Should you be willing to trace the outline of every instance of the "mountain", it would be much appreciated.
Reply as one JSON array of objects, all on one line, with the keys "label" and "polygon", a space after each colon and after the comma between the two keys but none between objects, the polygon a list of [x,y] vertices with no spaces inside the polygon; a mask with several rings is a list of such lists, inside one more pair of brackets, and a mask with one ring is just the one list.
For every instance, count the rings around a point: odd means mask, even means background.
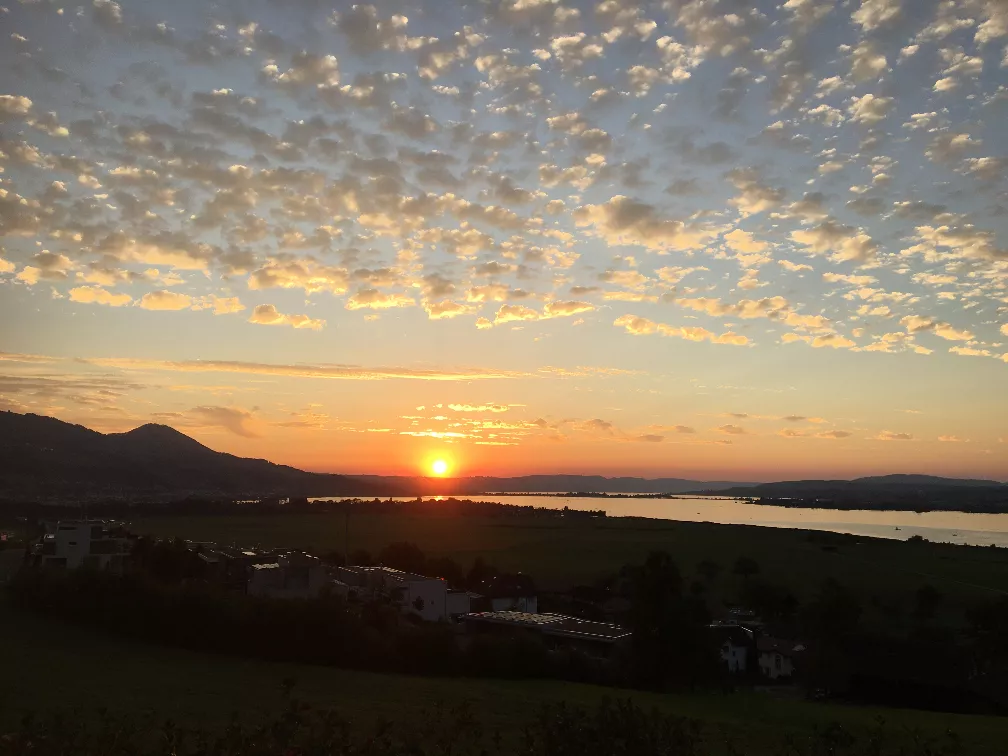
[{"label": "mountain", "polygon": [[368,497],[398,495],[440,495],[479,496],[505,492],[530,493],[540,492],[677,493],[698,489],[715,490],[748,484],[668,478],[652,479],[579,475],[536,475],[512,478],[480,477],[447,479],[385,476],[350,476],[306,472],[264,460],[243,458],[212,450],[171,427],[150,423],[124,433],[103,434],[87,428],[40,415],[0,412],[0,498],[21,499],[56,497],[64,499],[109,498],[176,499],[191,495],[245,498],[268,496]]},{"label": "mountain", "polygon": [[721,495],[759,499],[781,505],[841,509],[915,510],[932,510],[994,512],[1008,512],[1008,485],[997,481],[949,478],[925,475],[897,475],[858,478],[853,480],[805,480],[768,483],[753,486],[733,487],[717,491]]},{"label": "mountain", "polygon": [[48,417],[4,412],[0,414],[0,496],[15,498],[57,496],[65,498],[150,496],[175,497],[190,495],[221,496],[359,496],[386,495],[399,492],[342,475],[311,473],[264,460],[243,458],[212,450],[168,426],[148,424],[125,433],[105,434]]}]

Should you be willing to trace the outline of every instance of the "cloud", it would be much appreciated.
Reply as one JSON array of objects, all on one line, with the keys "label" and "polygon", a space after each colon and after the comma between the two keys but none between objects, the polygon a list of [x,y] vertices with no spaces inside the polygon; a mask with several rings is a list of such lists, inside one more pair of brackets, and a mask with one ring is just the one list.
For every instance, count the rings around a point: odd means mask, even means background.
[{"label": "cloud", "polygon": [[898,18],[901,12],[901,0],[863,0],[852,15],[852,20],[861,26],[865,32],[869,32],[888,24]]},{"label": "cloud", "polygon": [[627,333],[635,336],[657,334],[664,336],[699,342],[704,341],[719,344],[727,344],[741,346],[749,343],[748,337],[729,331],[718,335],[703,328],[675,326],[659,323],[640,317],[627,314],[619,317],[614,322],[614,326],[623,327]]},{"label": "cloud", "polygon": [[681,221],[662,217],[655,206],[618,194],[604,203],[578,207],[574,213],[575,221],[579,227],[590,228],[610,245],[631,245],[640,246],[650,251],[689,250],[700,248],[713,236],[711,232],[698,227],[688,225]]},{"label": "cloud", "polygon": [[864,232],[830,219],[810,228],[791,231],[791,239],[816,253],[828,255],[834,262],[856,262],[864,264],[875,261],[877,253],[877,244]]},{"label": "cloud", "polygon": [[906,433],[900,433],[884,430],[874,437],[875,440],[890,441],[906,441],[913,440],[913,435]]},{"label": "cloud", "polygon": [[823,431],[815,434],[817,438],[828,439],[840,439],[847,438],[853,435],[852,432],[840,430],[831,430],[827,431]]},{"label": "cloud", "polygon": [[597,418],[578,423],[578,428],[584,431],[609,435],[613,434],[614,428],[613,423]]},{"label": "cloud", "polygon": [[443,300],[439,302],[431,302],[425,301],[423,305],[426,312],[431,320],[448,319],[456,317],[467,313],[471,311],[469,307],[463,304],[455,302],[451,300]]},{"label": "cloud", "polygon": [[914,315],[910,315],[902,318],[900,322],[910,334],[922,332],[931,332],[945,340],[954,341],[968,341],[974,338],[972,332],[955,328],[950,324],[944,322],[936,321],[929,317]]},{"label": "cloud", "polygon": [[238,297],[229,297],[225,298],[216,296],[211,296],[207,305],[213,309],[214,315],[221,315],[237,313],[245,310],[246,308],[241,302]]},{"label": "cloud", "polygon": [[449,404],[448,407],[452,410],[457,412],[496,413],[501,413],[509,411],[509,405],[489,404],[474,405],[468,404]]},{"label": "cloud", "polygon": [[856,346],[856,342],[839,334],[833,333],[819,335],[813,338],[810,343],[813,348],[824,348],[826,347],[835,349],[850,348]]},{"label": "cloud", "polygon": [[739,190],[739,194],[729,201],[744,217],[773,210],[780,206],[785,196],[784,190],[780,188],[775,188],[763,183],[757,172],[752,169],[734,169],[728,173],[728,178],[735,186]]},{"label": "cloud", "polygon": [[346,292],[348,281],[348,275],[346,269],[323,265],[309,259],[280,262],[275,261],[252,272],[249,277],[248,286],[250,290],[263,290],[271,288],[303,289],[306,294],[328,291],[333,294],[342,294]]},{"label": "cloud", "polygon": [[121,7],[113,0],[93,0],[93,4],[94,12],[93,17],[97,25],[109,31],[114,30],[122,24],[122,16]]},{"label": "cloud", "polygon": [[32,100],[25,96],[5,94],[7,95],[0,95],[0,121],[23,117],[29,114],[32,108],[33,104]]},{"label": "cloud", "polygon": [[493,321],[494,325],[498,325],[510,322],[535,321],[540,319],[540,313],[528,307],[518,305],[502,305],[499,309]]},{"label": "cloud", "polygon": [[553,301],[547,303],[544,308],[543,317],[546,318],[567,317],[595,310],[594,305],[583,301]]},{"label": "cloud", "polygon": [[894,103],[894,99],[890,97],[879,96],[870,93],[859,97],[853,97],[848,107],[848,112],[854,121],[868,125],[872,125],[885,118]]},{"label": "cloud", "polygon": [[415,306],[416,302],[413,297],[404,294],[396,293],[385,294],[375,289],[362,289],[346,300],[346,309],[352,310],[365,309],[386,309]]},{"label": "cloud", "polygon": [[178,361],[147,360],[131,358],[79,358],[80,363],[116,369],[145,371],[192,372],[198,373],[209,372],[266,375],[284,377],[322,379],[367,380],[405,379],[440,381],[460,381],[525,378],[532,377],[526,372],[477,368],[463,369],[442,369],[395,367],[378,367],[372,368],[345,365],[277,364],[240,361],[202,360]]},{"label": "cloud", "polygon": [[321,330],[325,325],[325,320],[311,318],[304,314],[291,315],[280,313],[273,304],[263,304],[255,307],[253,313],[248,322],[263,325],[284,325],[299,329],[305,328],[315,330]]},{"label": "cloud", "polygon": [[138,303],[141,308],[149,310],[175,311],[187,309],[193,306],[193,300],[190,296],[183,294],[166,290],[147,292],[141,298]]},{"label": "cloud", "polygon": [[713,429],[718,432],[727,435],[746,435],[748,432],[741,426],[730,424],[725,424]]},{"label": "cloud", "polygon": [[189,415],[202,425],[221,427],[237,435],[248,438],[257,438],[263,435],[260,427],[260,423],[251,412],[243,409],[217,406],[201,406],[190,409]]},{"label": "cloud", "polygon": [[65,281],[69,276],[69,272],[73,270],[75,265],[68,257],[60,253],[54,253],[44,249],[30,258],[31,265],[27,265],[17,274],[16,279],[28,285],[35,285],[39,280],[52,281]]},{"label": "cloud", "polygon": [[664,436],[656,434],[646,434],[635,437],[635,441],[645,442],[656,443],[664,441]]},{"label": "cloud", "polygon": [[68,293],[71,301],[84,304],[99,304],[114,307],[119,307],[131,304],[133,300],[129,295],[122,293],[114,293],[97,286],[83,286],[71,289]]}]

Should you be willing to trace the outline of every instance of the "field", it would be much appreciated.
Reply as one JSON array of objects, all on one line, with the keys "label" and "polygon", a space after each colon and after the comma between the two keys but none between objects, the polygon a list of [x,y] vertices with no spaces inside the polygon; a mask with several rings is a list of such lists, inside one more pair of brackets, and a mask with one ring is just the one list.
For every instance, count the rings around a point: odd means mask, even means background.
[{"label": "field", "polygon": [[591,706],[607,696],[630,696],[646,708],[653,706],[702,721],[708,742],[722,744],[727,736],[745,744],[745,753],[761,754],[785,732],[801,737],[837,721],[856,734],[866,731],[882,716],[889,732],[905,737],[914,730],[934,737],[949,729],[961,736],[965,754],[1000,754],[1008,723],[1005,719],[818,704],[761,693],[674,695],[633,694],[590,686],[548,681],[504,681],[418,678],[344,671],[326,668],[267,663],[200,654],[112,639],[82,628],[66,626],[23,614],[0,604],[0,646],[8,650],[3,668],[9,684],[0,687],[0,730],[14,726],[24,713],[61,712],[90,717],[102,707],[114,713],[144,714],[155,711],[158,722],[170,718],[187,725],[221,726],[236,712],[249,719],[279,711],[283,704],[282,683],[286,677],[296,679],[295,695],[315,706],[331,707],[360,723],[382,718],[411,721],[439,703],[449,706],[468,700],[488,731],[499,730],[504,738],[518,738],[522,726],[543,703],[560,701]]},{"label": "field", "polygon": [[[413,541],[429,556],[450,556],[466,567],[478,556],[504,570],[529,573],[542,589],[566,589],[618,571],[624,564],[641,562],[650,550],[663,549],[672,554],[687,580],[697,576],[696,565],[704,559],[719,563],[724,570],[711,587],[711,595],[729,601],[740,582],[730,571],[735,559],[744,555],[757,560],[762,578],[788,588],[803,602],[813,595],[826,577],[833,577],[858,592],[866,602],[866,620],[885,621],[911,610],[914,591],[928,583],[944,594],[940,612],[951,622],[960,622],[964,608],[1008,593],[1008,549],[997,549],[913,543],[783,529],[626,518],[591,520],[556,517],[446,517],[399,514],[354,515],[349,522],[349,551],[364,549],[374,554],[390,542]],[[131,524],[134,532],[231,544],[300,548],[314,553],[343,552],[346,522],[341,514],[293,514],[270,516],[210,516],[137,519]],[[883,612],[880,607],[900,610]]]}]

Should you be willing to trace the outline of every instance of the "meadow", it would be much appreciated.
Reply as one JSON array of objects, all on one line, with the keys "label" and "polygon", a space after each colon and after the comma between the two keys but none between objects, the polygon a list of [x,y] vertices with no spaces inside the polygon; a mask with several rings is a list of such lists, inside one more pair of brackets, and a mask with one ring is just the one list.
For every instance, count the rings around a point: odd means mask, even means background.
[{"label": "meadow", "polygon": [[363,549],[374,555],[391,542],[412,541],[430,557],[451,557],[466,567],[478,557],[502,570],[530,574],[542,590],[564,590],[617,573],[623,565],[641,562],[651,550],[669,551],[686,579],[698,578],[697,565],[706,559],[722,566],[721,574],[708,583],[712,601],[731,601],[740,584],[731,567],[739,556],[752,557],[760,567],[759,577],[788,589],[803,603],[815,594],[825,579],[832,576],[864,599],[866,621],[888,622],[910,610],[914,593],[925,584],[935,587],[943,596],[939,613],[954,625],[961,622],[965,608],[1008,594],[1008,550],[889,540],[799,530],[630,518],[566,518],[559,516],[451,516],[396,514],[355,514],[347,521],[338,513],[137,518],[130,524],[133,532],[248,546],[300,548],[312,553],[343,552],[345,540],[351,553]]},{"label": "meadow", "polygon": [[321,667],[272,663],[206,655],[112,638],[85,628],[66,626],[0,606],[0,646],[18,652],[5,654],[4,672],[9,684],[0,687],[0,733],[14,727],[23,715],[59,712],[78,719],[96,716],[100,710],[157,721],[172,720],[190,726],[223,727],[235,713],[248,722],[274,715],[285,707],[284,681],[295,681],[294,695],[315,707],[331,708],[363,726],[378,720],[418,721],[438,706],[451,707],[467,701],[489,734],[498,731],[505,740],[519,738],[523,727],[545,703],[565,702],[592,707],[607,697],[631,698],[639,705],[698,720],[713,753],[729,753],[727,742],[743,745],[745,754],[775,753],[787,735],[803,740],[835,723],[862,740],[882,720],[889,736],[909,743],[920,737],[940,738],[950,730],[959,737],[963,754],[1000,755],[1008,729],[1007,719],[816,703],[760,692],[676,694],[660,695],[549,681],[503,681],[382,675]]}]

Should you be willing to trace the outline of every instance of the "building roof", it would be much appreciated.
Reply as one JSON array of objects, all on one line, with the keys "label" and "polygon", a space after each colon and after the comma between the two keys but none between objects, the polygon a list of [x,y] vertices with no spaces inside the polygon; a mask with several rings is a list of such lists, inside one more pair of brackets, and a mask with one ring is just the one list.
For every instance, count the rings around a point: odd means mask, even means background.
[{"label": "building roof", "polygon": [[277,563],[258,563],[250,565],[253,570],[279,570],[281,566]]},{"label": "building roof", "polygon": [[400,582],[419,581],[443,581],[442,578],[433,577],[410,573],[390,567],[381,565],[377,566],[367,566],[349,565],[339,569],[357,572],[363,574],[378,574],[386,578]]},{"label": "building roof", "polygon": [[757,639],[757,648],[760,652],[771,653],[778,653],[782,655],[790,656],[805,651],[805,645],[797,641],[781,639],[764,636]]},{"label": "building roof", "polygon": [[629,630],[614,624],[589,621],[563,615],[544,613],[540,614],[516,611],[493,611],[473,613],[463,616],[464,621],[470,622],[496,624],[538,630],[544,634],[572,638],[605,642],[614,642],[631,636]]}]

